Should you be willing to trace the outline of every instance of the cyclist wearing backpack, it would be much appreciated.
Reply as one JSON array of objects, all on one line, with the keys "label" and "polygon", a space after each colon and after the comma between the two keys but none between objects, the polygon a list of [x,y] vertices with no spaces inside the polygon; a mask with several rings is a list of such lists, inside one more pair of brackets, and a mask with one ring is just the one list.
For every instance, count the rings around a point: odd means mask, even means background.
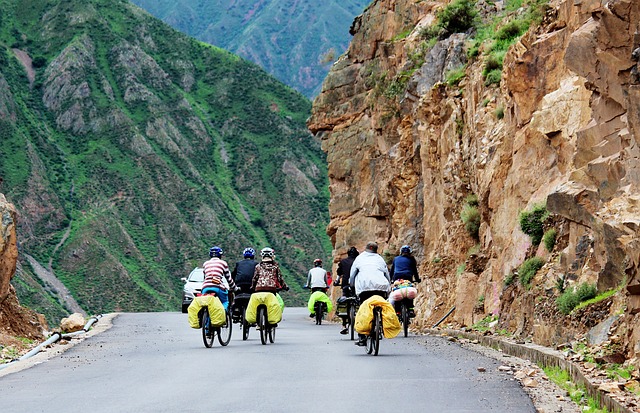
[{"label": "cyclist wearing backpack", "polygon": [[392,282],[397,280],[402,279],[414,282],[419,282],[421,281],[418,274],[416,258],[412,254],[411,246],[405,245],[400,248],[400,255],[394,258],[390,271],[391,279]]},{"label": "cyclist wearing backpack", "polygon": [[251,290],[255,292],[270,292],[275,294],[280,290],[288,291],[289,289],[284,280],[279,266],[275,260],[275,251],[268,247],[261,249],[261,262],[256,265],[253,278],[252,279]]},{"label": "cyclist wearing backpack", "polygon": [[219,246],[215,246],[210,249],[209,253],[210,259],[203,264],[204,274],[204,281],[202,285],[202,294],[215,293],[218,297],[223,305],[224,309],[227,310],[228,306],[228,290],[224,283],[223,278],[226,279],[230,290],[235,291],[237,287],[231,276],[227,262],[222,259],[223,251]]},{"label": "cyclist wearing backpack", "polygon": [[[400,255],[394,258],[390,269],[391,281],[404,280],[412,282],[420,282],[421,280],[418,274],[416,258],[412,254],[411,246],[407,245],[403,245],[400,250]],[[409,317],[415,317],[415,313],[413,303],[413,299],[409,299]],[[389,301],[395,305],[395,303],[391,300]]]}]

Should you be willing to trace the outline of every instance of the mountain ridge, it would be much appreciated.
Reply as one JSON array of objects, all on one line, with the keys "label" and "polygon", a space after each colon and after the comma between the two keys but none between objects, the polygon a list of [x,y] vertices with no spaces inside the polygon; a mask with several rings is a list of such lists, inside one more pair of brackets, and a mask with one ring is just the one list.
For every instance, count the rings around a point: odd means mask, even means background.
[{"label": "mountain ridge", "polygon": [[311,99],[320,92],[321,84],[332,63],[345,51],[350,41],[349,28],[354,18],[364,10],[371,0],[349,0],[345,2],[310,2],[286,0],[265,0],[257,2],[246,0],[218,0],[214,1],[194,0],[167,1],[163,0],[134,0],[133,2],[177,29],[203,41],[231,51],[259,65],[285,83],[298,90]]}]

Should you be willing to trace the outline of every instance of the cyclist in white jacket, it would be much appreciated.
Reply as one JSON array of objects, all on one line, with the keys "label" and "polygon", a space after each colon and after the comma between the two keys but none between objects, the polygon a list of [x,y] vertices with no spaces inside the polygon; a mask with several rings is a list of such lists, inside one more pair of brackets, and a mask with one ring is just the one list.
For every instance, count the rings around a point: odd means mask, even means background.
[{"label": "cyclist in white jacket", "polygon": [[[350,275],[350,285],[355,288],[355,292],[359,299],[360,304],[373,295],[378,295],[386,299],[390,290],[390,275],[387,265],[382,256],[377,253],[378,247],[377,243],[373,242],[369,242],[366,247],[364,252],[357,256],[352,265]],[[354,344],[360,346],[366,346],[366,336],[359,334],[360,340]]]}]

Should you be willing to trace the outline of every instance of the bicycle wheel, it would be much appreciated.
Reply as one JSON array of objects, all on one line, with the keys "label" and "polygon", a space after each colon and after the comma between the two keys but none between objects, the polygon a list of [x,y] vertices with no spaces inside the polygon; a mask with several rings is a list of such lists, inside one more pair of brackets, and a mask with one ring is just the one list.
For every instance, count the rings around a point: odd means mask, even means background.
[{"label": "bicycle wheel", "polygon": [[270,343],[274,343],[275,341],[276,330],[276,326],[274,325],[270,325],[268,328],[268,338]]},{"label": "bicycle wheel", "polygon": [[355,335],[355,317],[356,315],[355,304],[351,303],[349,306],[349,323],[350,339],[354,341]]},{"label": "bicycle wheel", "polygon": [[324,304],[320,301],[316,301],[314,305],[315,317],[316,325],[320,325],[322,324],[323,312],[323,308],[322,304]]},{"label": "bicycle wheel", "polygon": [[203,312],[201,324],[202,326],[202,335],[204,344],[206,348],[211,348],[213,344],[215,336],[215,329],[211,325],[209,314],[207,309],[205,308]]},{"label": "bicycle wheel", "polygon": [[408,337],[408,329],[410,321],[408,307],[407,308],[407,303],[403,302],[402,304],[401,311],[401,319],[403,326],[404,337]]},{"label": "bicycle wheel", "polygon": [[217,328],[218,335],[218,339],[219,343],[223,346],[227,346],[231,340],[232,328],[232,318],[230,312],[226,312],[226,319],[225,324]]},{"label": "bicycle wheel", "polygon": [[250,326],[248,322],[246,321],[245,314],[246,308],[242,309],[241,319],[242,333],[242,337],[243,341],[247,340],[249,336]]},{"label": "bicycle wheel", "polygon": [[258,324],[260,331],[260,336],[262,344],[265,345],[267,344],[268,326],[266,307],[261,305],[258,309],[257,317]]},{"label": "bicycle wheel", "polygon": [[372,323],[372,327],[369,338],[368,349],[368,354],[378,355],[380,339],[382,334],[381,310],[378,306],[374,310],[374,315]]}]

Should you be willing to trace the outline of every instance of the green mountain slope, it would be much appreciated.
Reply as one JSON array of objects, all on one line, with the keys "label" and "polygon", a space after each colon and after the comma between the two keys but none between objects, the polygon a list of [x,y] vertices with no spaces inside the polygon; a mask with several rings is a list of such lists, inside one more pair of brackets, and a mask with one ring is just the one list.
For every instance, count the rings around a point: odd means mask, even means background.
[{"label": "green mountain slope", "polygon": [[331,65],[346,49],[351,39],[349,28],[354,18],[361,13],[372,0],[320,1],[278,0],[132,0],[135,3],[179,30],[201,40],[233,52],[258,64],[279,79],[312,99],[320,92],[321,84]]},{"label": "green mountain slope", "polygon": [[[246,245],[274,247],[295,291],[288,294],[289,301],[302,303],[301,280],[314,257],[327,255],[331,245],[324,231],[328,220],[327,174],[324,155],[304,126],[309,115],[310,101],[279,82],[257,66],[224,51],[184,36],[130,3],[118,0],[0,0],[0,183],[0,189],[20,212],[20,250],[37,258],[41,264],[50,266],[88,312],[179,309],[181,283],[178,279],[203,262],[211,245],[220,244],[227,252],[226,258],[233,263]],[[31,280],[16,281],[21,298],[30,294]]]}]

